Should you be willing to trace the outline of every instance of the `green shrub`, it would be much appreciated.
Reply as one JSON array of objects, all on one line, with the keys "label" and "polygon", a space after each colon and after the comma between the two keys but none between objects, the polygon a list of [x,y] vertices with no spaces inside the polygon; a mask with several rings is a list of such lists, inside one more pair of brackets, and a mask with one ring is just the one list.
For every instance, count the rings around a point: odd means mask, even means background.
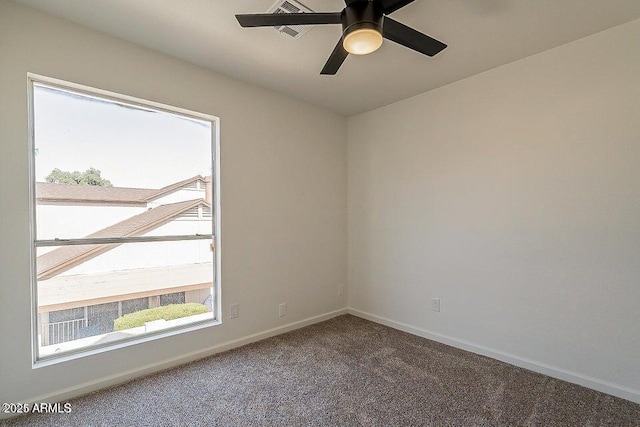
[{"label": "green shrub", "polygon": [[163,319],[170,320],[209,312],[208,308],[202,304],[196,303],[186,303],[184,304],[174,304],[147,309],[124,315],[114,321],[114,331],[118,331],[142,326],[147,322]]}]

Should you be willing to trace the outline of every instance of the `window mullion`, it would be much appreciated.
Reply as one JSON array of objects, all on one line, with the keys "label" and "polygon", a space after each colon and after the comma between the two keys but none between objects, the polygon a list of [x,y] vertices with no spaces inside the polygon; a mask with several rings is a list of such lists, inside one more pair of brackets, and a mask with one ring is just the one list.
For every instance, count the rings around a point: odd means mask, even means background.
[{"label": "window mullion", "polygon": [[65,246],[96,244],[107,244],[153,242],[178,241],[193,240],[208,240],[216,238],[213,234],[197,234],[193,235],[174,235],[152,236],[108,237],[110,238],[85,238],[63,239],[41,240],[36,240],[34,243],[36,247]]}]

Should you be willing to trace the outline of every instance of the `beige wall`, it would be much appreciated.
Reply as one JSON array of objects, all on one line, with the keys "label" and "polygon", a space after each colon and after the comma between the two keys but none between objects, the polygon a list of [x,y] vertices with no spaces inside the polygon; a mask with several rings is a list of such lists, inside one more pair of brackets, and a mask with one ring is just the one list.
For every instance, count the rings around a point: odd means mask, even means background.
[{"label": "beige wall", "polygon": [[[349,118],[348,129],[349,235],[349,306],[432,336],[509,360],[640,401],[640,47],[640,20],[594,35],[380,109]],[[430,298],[441,298],[442,312],[430,311]]]},{"label": "beige wall", "polygon": [[[74,392],[78,386],[93,384],[166,361],[170,361],[232,340],[346,307],[346,299],[337,293],[339,283],[346,283],[346,119],[338,115],[235,80],[15,4],[0,0],[0,320],[2,335],[0,349],[0,402],[19,402],[61,392]],[[240,319],[226,320],[222,325],[34,370],[31,366],[28,191],[29,185],[27,137],[27,71],[218,116],[221,120],[223,238],[223,311],[226,315],[229,303],[240,303]],[[288,317],[278,318],[278,303],[287,301]]]}]

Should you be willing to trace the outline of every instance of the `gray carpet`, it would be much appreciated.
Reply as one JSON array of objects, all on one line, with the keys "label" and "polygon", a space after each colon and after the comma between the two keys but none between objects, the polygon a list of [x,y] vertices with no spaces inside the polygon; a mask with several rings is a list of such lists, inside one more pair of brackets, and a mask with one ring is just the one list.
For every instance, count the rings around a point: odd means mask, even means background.
[{"label": "gray carpet", "polygon": [[73,400],[72,413],[60,415],[31,415],[12,419],[5,425],[44,426],[185,426],[189,425],[226,426],[545,426],[640,426],[640,405],[440,344],[351,316],[347,315],[324,322]]}]

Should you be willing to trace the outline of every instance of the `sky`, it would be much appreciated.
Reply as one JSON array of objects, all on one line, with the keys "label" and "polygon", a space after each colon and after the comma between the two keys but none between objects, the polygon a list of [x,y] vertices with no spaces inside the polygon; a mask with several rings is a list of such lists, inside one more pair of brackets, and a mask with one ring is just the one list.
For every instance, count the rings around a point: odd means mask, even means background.
[{"label": "sky", "polygon": [[196,175],[211,175],[212,144],[211,123],[161,111],[149,111],[37,85],[34,91],[35,164],[36,181],[41,182],[55,168],[65,171],[84,171],[92,167],[101,171],[101,176],[111,181],[114,187],[159,188]]}]

